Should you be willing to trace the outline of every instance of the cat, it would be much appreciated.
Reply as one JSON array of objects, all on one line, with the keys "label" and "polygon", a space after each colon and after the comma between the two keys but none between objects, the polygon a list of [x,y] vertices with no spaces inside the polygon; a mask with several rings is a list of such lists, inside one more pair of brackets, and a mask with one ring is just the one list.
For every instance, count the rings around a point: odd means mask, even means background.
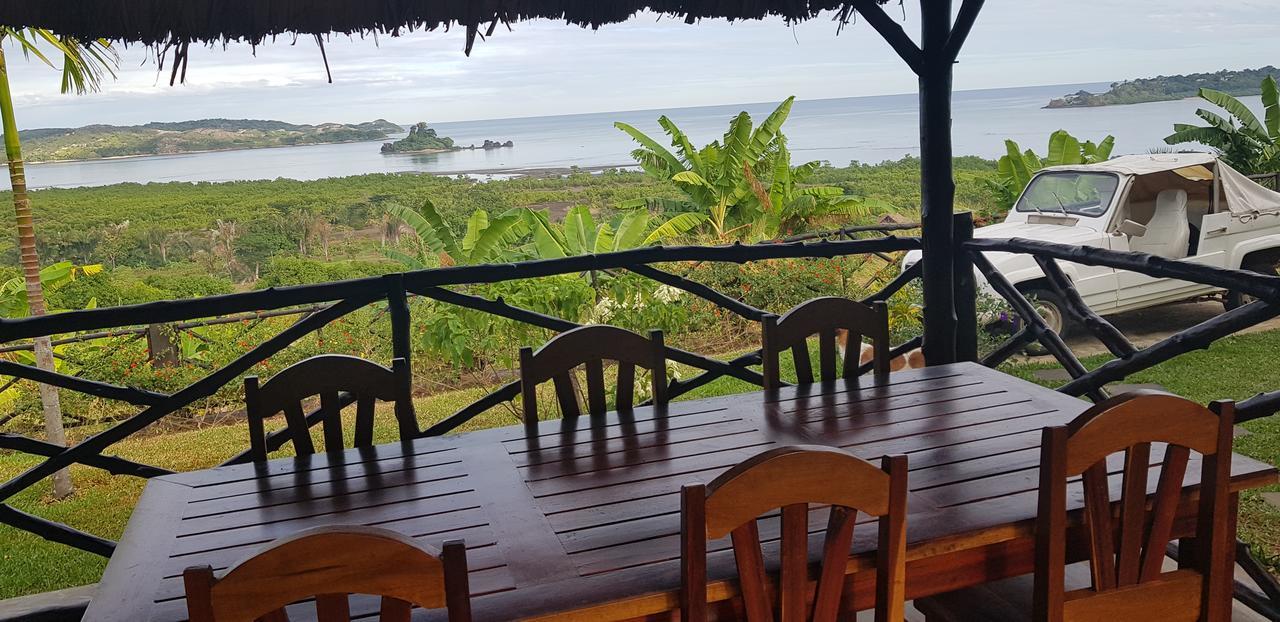
[{"label": "cat", "polygon": [[[921,348],[916,348],[890,360],[890,372],[908,369],[916,369],[923,368],[927,365]],[[873,360],[875,353],[875,347],[864,342],[860,344],[860,364],[867,364]],[[848,339],[848,331],[844,329],[837,329],[836,342],[842,356],[846,351]]]}]

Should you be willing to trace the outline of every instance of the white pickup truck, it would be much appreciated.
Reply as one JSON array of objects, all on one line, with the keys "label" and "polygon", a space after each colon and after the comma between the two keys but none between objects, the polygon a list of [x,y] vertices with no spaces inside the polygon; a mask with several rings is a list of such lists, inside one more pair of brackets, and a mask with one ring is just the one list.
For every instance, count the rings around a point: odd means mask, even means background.
[{"label": "white pickup truck", "polygon": [[[1280,259],[1280,194],[1264,188],[1207,153],[1128,155],[1097,164],[1048,167],[1036,173],[1003,223],[977,229],[974,237],[993,238],[1018,237],[1056,243],[1143,252],[1175,260],[1276,274]],[[1107,268],[1060,262],[1062,268],[1092,310],[1105,315],[1220,293],[1228,309],[1248,301],[1248,296],[1199,284]],[[1034,302],[1049,326],[1060,333],[1067,323],[1061,300],[1047,284],[1042,271],[1029,254],[989,253],[992,264]],[[919,260],[918,250],[904,258],[904,267]],[[984,280],[979,280],[986,292],[994,295]]]}]

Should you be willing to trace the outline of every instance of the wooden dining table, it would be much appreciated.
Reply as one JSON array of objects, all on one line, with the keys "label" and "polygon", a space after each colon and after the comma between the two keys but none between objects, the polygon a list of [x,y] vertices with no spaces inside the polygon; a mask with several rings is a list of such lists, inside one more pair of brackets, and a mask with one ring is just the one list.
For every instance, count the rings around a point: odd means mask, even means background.
[{"label": "wooden dining table", "polygon": [[[1088,407],[1088,403],[969,362],[856,379],[680,402],[601,416],[548,421],[310,456],[217,468],[154,478],[148,484],[83,619],[166,622],[186,619],[181,571],[203,563],[222,570],[275,539],[308,527],[338,524],[373,525],[395,530],[437,547],[445,539],[465,538],[476,620],[605,620],[662,619],[678,609],[679,561],[679,488],[689,482],[705,482],[748,457],[779,445],[814,444],[842,447],[867,460],[896,452],[909,456],[907,597],[915,598],[1031,571],[1041,428],[1070,421]],[[846,607],[865,608],[872,602],[874,565],[875,529],[868,525],[857,528],[849,562]],[[725,602],[735,594],[733,559],[727,541],[709,546],[710,598]],[[1236,454],[1232,464],[1232,491],[1275,483],[1277,468]],[[1189,536],[1199,469],[1193,462],[1184,481],[1185,509],[1175,535]],[[376,600],[354,598],[353,615],[374,614]],[[776,541],[777,518],[764,518],[761,538]],[[1121,464],[1111,463],[1113,498],[1119,498]],[[816,539],[826,524],[821,512],[812,512],[811,531]],[[1069,490],[1069,508],[1083,505],[1078,485]],[[424,620],[440,612],[416,612]],[[1152,451],[1153,468],[1163,452]]]}]

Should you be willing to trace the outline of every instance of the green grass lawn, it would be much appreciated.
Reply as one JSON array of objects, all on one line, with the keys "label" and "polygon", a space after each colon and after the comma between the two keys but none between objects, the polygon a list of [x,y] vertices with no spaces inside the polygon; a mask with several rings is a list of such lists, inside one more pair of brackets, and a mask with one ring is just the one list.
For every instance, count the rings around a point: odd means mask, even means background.
[{"label": "green grass lawn", "polygon": [[[1193,353],[1129,378],[1130,382],[1157,383],[1174,392],[1203,403],[1220,398],[1241,399],[1276,387],[1280,331],[1239,336],[1223,340],[1207,351]],[[113,540],[119,538],[145,482],[133,477],[114,477],[86,467],[72,467],[77,494],[66,501],[52,502],[47,480],[12,499],[12,506]],[[90,583],[98,580],[107,560],[47,541],[25,532],[0,525],[0,598]],[[214,466],[247,447],[247,433],[243,423],[133,438],[115,445],[111,451],[123,457],[180,472]],[[1280,568],[1280,512],[1265,505],[1256,491],[1243,496],[1241,534],[1276,568]],[[1269,418],[1244,424],[1253,434],[1237,439],[1236,450],[1272,464],[1280,463],[1280,418]],[[483,395],[486,390],[477,388],[434,395],[415,402],[423,426],[440,420]],[[692,399],[757,390],[746,382],[722,378],[681,398]],[[28,456],[0,452],[0,481],[7,480],[38,461]],[[496,409],[468,423],[462,430],[516,424],[514,413]],[[391,417],[380,417],[375,439],[381,442],[394,440],[396,433]],[[1005,365],[1004,371],[1033,380],[1032,371],[1050,366],[1046,364]],[[1094,357],[1084,361],[1090,368],[1105,363],[1107,357]],[[791,376],[788,357],[783,358],[784,375]],[[77,429],[77,439],[94,430]],[[696,372],[685,367],[681,372],[687,378]]]}]

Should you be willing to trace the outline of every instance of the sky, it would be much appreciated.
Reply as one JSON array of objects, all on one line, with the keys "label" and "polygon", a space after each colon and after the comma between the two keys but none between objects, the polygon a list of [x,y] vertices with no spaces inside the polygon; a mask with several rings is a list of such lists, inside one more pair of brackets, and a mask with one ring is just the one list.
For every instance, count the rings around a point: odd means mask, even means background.
[{"label": "sky", "polygon": [[[830,15],[796,25],[770,20],[731,23],[708,19],[693,27],[678,19],[641,15],[625,23],[590,30],[549,21],[517,23],[476,44],[470,57],[464,56],[462,29],[373,38],[332,37],[325,46],[334,80],[330,85],[315,40],[279,41],[252,48],[246,44],[192,48],[186,83],[169,87],[167,74],[158,72],[154,54],[139,45],[121,49],[118,78],[105,84],[100,92],[81,96],[58,94],[58,72],[11,52],[11,75],[20,128],[73,127],[94,123],[131,124],[216,117],[274,119],[297,123],[358,122],[384,118],[398,123],[454,121],[774,101],[793,94],[804,100],[914,92],[915,78],[870,26],[855,22],[838,35]],[[1230,3],[1197,0],[988,0],[955,69],[956,90],[1093,82],[1266,65],[1280,58],[1275,0],[1240,0]],[[885,7],[915,38],[919,29],[918,2]]]}]

